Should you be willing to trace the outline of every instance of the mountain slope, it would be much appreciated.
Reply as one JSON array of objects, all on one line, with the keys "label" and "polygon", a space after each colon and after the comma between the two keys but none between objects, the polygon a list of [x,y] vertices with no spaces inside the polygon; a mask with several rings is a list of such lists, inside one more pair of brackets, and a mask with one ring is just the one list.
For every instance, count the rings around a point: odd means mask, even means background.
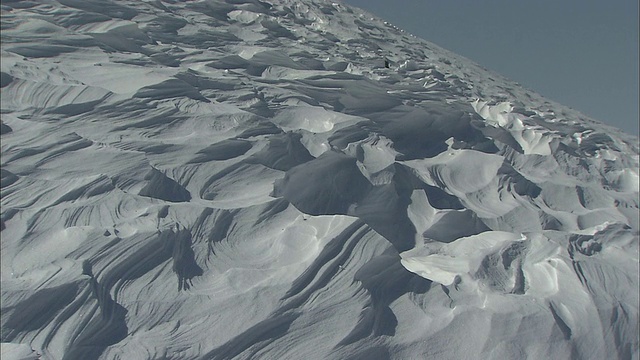
[{"label": "mountain slope", "polygon": [[315,0],[251,1],[102,1],[50,0],[41,2],[5,1],[2,5],[2,266],[2,352],[17,357],[31,349],[53,359],[226,359],[235,358],[302,359],[523,358],[638,359],[638,139],[554,103],[433,44],[408,35],[393,26],[340,3]]}]

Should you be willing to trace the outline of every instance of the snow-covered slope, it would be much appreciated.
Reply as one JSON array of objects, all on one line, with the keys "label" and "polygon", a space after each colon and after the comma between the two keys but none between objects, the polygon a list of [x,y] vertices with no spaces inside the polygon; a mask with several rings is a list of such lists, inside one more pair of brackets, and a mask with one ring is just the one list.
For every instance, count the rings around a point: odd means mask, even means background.
[{"label": "snow-covered slope", "polygon": [[101,1],[95,0],[2,1],[1,339],[2,358],[91,359],[616,359],[639,359],[638,322],[638,139],[589,119],[357,9],[336,2],[316,0]]}]

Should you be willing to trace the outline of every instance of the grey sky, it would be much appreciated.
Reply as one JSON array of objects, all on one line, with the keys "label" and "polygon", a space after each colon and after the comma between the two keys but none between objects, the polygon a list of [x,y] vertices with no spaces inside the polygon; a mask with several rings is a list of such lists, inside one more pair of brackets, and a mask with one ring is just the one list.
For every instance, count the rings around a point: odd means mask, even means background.
[{"label": "grey sky", "polygon": [[343,0],[344,2],[364,9],[415,35],[457,53],[524,85],[548,98],[578,110],[589,116],[638,136],[638,0],[443,0]]}]

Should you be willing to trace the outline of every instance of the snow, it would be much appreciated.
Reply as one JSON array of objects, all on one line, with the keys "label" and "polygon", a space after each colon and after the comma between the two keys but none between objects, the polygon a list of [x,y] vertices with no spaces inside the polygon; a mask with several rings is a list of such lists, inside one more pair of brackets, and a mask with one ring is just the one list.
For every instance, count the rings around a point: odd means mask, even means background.
[{"label": "snow", "polygon": [[3,359],[16,360],[32,360],[40,358],[36,352],[31,349],[28,345],[22,344],[8,343],[2,342],[0,345],[0,353]]},{"label": "snow", "polygon": [[3,359],[229,359],[234,358],[303,359],[525,358],[640,359],[638,335],[639,140],[547,99],[438,46],[412,36],[382,20],[339,2],[318,0],[160,2],[47,0],[39,2],[4,1],[2,5],[1,91],[1,350]]},{"label": "snow", "polygon": [[436,249],[432,252],[428,243],[401,254],[403,266],[410,271],[435,282],[448,286],[453,285],[461,274],[466,274],[471,271],[476,272],[480,266],[483,259],[496,250],[508,244],[527,239],[520,236],[506,232],[487,231],[473,236],[459,238],[449,243],[437,242]]}]

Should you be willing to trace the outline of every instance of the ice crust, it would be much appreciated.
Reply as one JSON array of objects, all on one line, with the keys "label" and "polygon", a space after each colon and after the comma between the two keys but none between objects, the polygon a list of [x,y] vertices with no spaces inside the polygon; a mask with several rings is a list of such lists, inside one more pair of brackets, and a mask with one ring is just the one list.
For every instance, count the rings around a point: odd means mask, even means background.
[{"label": "ice crust", "polygon": [[335,1],[311,0],[104,1],[92,0],[43,0],[2,2],[1,95],[1,359],[638,359],[639,159],[638,138],[599,123],[360,10]]}]

